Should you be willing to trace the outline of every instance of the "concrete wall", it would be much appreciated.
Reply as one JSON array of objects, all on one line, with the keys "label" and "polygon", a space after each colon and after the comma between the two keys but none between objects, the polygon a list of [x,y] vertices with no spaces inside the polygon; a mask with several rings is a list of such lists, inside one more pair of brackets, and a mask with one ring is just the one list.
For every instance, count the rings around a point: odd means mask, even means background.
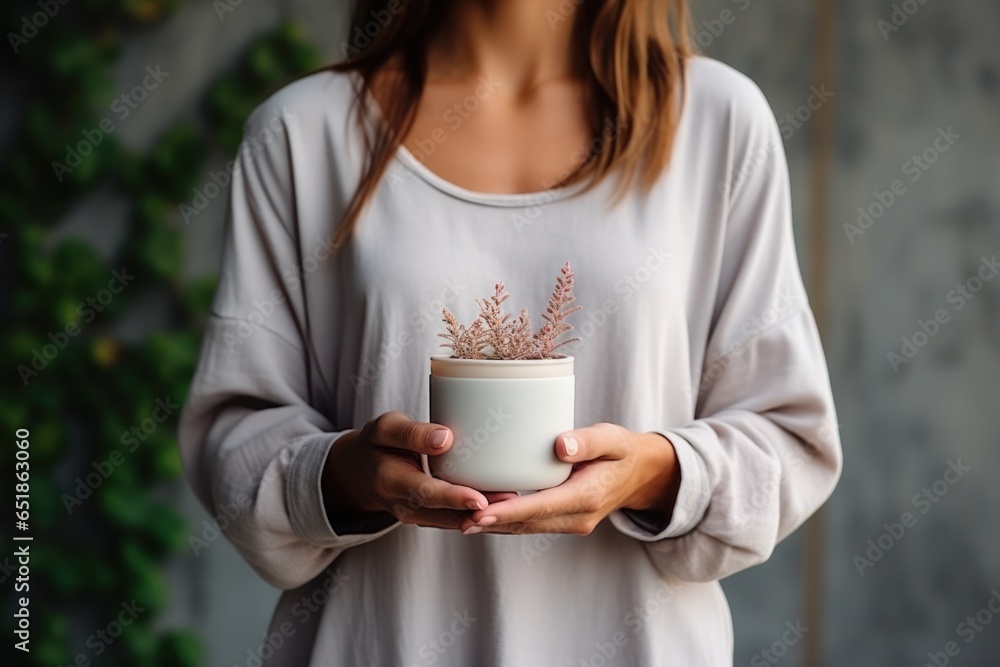
[{"label": "concrete wall", "polygon": [[[816,81],[816,3],[707,0],[695,4],[699,23],[730,9],[737,17],[705,50],[747,73],[760,84],[780,117],[804,101],[809,86],[831,83],[835,130],[828,226],[822,230],[828,269],[824,281],[831,309],[824,338],[832,372],[846,459],[844,477],[828,509],[824,621],[826,665],[921,665],[953,641],[951,665],[994,665],[1000,653],[1000,617],[980,631],[962,621],[983,609],[1000,581],[1000,493],[990,474],[1000,466],[997,372],[1000,280],[989,281],[969,300],[951,291],[975,277],[983,261],[1000,251],[1000,54],[991,35],[1000,21],[1000,3],[969,0],[898,4],[919,10],[892,24],[892,2],[838,2],[835,81]],[[733,606],[738,640],[736,664],[751,664],[754,655],[782,637],[785,621],[801,618],[801,539],[781,546],[770,563],[725,581]],[[800,248],[810,239],[810,169],[815,158],[811,125],[787,140]],[[903,356],[903,335],[909,338],[938,313],[944,323],[908,363],[890,364],[889,352]],[[890,547],[870,568],[853,557],[868,558],[868,539]],[[913,520],[898,539],[884,533],[908,511]],[[899,196],[881,213],[878,205],[896,179]],[[858,226],[859,206],[881,216]],[[959,461],[970,469],[960,477],[945,470]],[[950,128],[959,138],[934,144]],[[794,650],[779,662],[801,664]],[[926,171],[912,158],[925,158]]]}]

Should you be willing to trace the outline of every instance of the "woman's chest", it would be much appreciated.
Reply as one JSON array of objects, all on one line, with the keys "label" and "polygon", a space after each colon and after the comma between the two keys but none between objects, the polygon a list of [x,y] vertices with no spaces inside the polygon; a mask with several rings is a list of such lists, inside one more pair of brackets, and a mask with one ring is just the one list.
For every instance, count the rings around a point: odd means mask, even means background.
[{"label": "woman's chest", "polygon": [[426,86],[416,110],[414,122],[404,142],[409,151],[431,171],[448,181],[474,191],[497,193],[535,192],[547,189],[563,181],[583,163],[591,152],[593,135],[585,110],[583,89],[577,82],[559,80],[546,83],[525,94],[514,91],[512,82],[490,75],[467,81]]},{"label": "woman's chest", "polygon": [[568,260],[575,270],[577,303],[585,308],[575,322],[627,335],[629,327],[683,320],[696,253],[688,215],[665,197],[628,198],[612,206],[610,182],[574,196],[515,205],[487,206],[444,195],[410,172],[393,191],[377,193],[348,250],[351,289],[353,302],[365,304],[366,318],[373,322],[440,319],[441,305],[447,305],[460,319],[470,320],[477,314],[475,300],[492,294],[495,282],[504,280],[511,295],[510,308],[515,314],[524,306],[538,323],[560,267]]}]

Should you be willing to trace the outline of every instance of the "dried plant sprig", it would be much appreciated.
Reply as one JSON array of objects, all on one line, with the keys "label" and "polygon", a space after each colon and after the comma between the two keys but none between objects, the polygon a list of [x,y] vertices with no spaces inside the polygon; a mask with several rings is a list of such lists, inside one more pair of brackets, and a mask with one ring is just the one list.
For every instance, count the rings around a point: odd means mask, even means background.
[{"label": "dried plant sprig", "polygon": [[510,315],[503,309],[503,303],[509,299],[509,294],[502,280],[495,284],[495,293],[487,299],[476,299],[480,314],[478,321],[482,322],[495,357],[502,359],[511,357],[505,355],[508,350],[509,329],[507,325]]},{"label": "dried plant sprig", "polygon": [[507,338],[506,337],[507,348],[501,351],[503,355],[499,358],[522,359],[541,358],[538,346],[532,333],[530,320],[527,309],[522,309],[520,315],[508,325]]},{"label": "dried plant sprig", "polygon": [[484,331],[482,322],[477,318],[468,328],[460,324],[457,318],[446,306],[442,306],[443,320],[446,325],[446,333],[438,333],[439,337],[445,338],[448,342],[441,345],[453,350],[453,357],[468,359],[485,359],[484,349],[488,343],[487,337]]},{"label": "dried plant sprig", "polygon": [[582,310],[581,306],[569,306],[576,301],[573,291],[575,276],[568,260],[561,270],[546,309],[542,316],[544,323],[534,336],[542,358],[549,358],[555,350],[564,345],[579,341],[579,337],[560,341],[556,341],[560,336],[574,329],[566,320],[571,315]]},{"label": "dried plant sprig", "polygon": [[446,326],[446,333],[437,334],[448,341],[441,346],[452,349],[454,358],[511,360],[552,358],[555,350],[564,345],[581,340],[577,338],[560,341],[556,339],[574,328],[565,320],[571,315],[581,310],[580,306],[570,306],[576,300],[573,294],[574,276],[570,263],[566,262],[560,272],[543,317],[544,323],[537,332],[533,332],[527,309],[522,309],[516,319],[502,307],[510,296],[503,281],[496,282],[493,296],[476,300],[480,315],[467,327],[462,325],[447,307],[443,307],[443,320]]}]

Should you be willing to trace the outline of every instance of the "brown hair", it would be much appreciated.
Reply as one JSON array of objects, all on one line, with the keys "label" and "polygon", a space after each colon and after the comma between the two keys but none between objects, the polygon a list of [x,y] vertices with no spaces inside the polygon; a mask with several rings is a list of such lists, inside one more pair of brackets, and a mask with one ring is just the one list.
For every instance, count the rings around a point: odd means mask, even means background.
[{"label": "brown hair", "polygon": [[[637,180],[644,189],[650,187],[668,163],[679,116],[685,60],[693,53],[688,33],[687,0],[574,0],[573,41],[578,58],[577,67],[588,89],[590,127],[596,140],[607,123],[616,129],[616,139],[602,144],[603,150],[590,152],[581,166],[560,185],[590,178],[591,186],[614,170],[622,169],[621,193]],[[427,75],[427,50],[439,24],[444,20],[451,2],[444,0],[357,0],[347,41],[341,45],[347,60],[331,67],[334,71],[359,73],[361,82],[358,100],[368,100],[376,74],[393,58],[399,69],[391,81],[392,92],[381,112],[381,121],[373,133],[365,132],[366,162],[360,182],[335,233],[335,243],[338,247],[349,241],[362,210],[378,186],[385,169],[412,126]]]}]

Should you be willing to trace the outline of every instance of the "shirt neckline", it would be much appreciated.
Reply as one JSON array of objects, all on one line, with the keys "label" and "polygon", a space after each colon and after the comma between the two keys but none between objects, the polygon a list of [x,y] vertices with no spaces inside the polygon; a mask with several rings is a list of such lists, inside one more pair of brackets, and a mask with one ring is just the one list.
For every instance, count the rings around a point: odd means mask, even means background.
[{"label": "shirt neckline", "polygon": [[417,176],[436,189],[452,197],[478,204],[503,207],[523,207],[550,203],[576,194],[586,186],[586,181],[580,181],[564,186],[539,191],[519,193],[492,193],[470,190],[445,179],[426,166],[409,151],[404,144],[400,144],[395,154],[395,159]]},{"label": "shirt neckline", "polygon": [[[586,179],[575,182],[568,185],[539,191],[520,193],[489,193],[465,188],[445,179],[426,166],[401,143],[394,153],[395,160],[432,187],[449,196],[481,205],[504,207],[524,207],[550,203],[569,197],[582,191],[587,185]],[[373,95],[369,94],[361,101],[363,109],[371,112],[370,122],[376,123],[382,122],[383,116],[381,108]],[[350,72],[355,91],[360,95],[363,83],[361,75],[355,70]],[[371,131],[373,127],[366,127],[366,131]]]}]

